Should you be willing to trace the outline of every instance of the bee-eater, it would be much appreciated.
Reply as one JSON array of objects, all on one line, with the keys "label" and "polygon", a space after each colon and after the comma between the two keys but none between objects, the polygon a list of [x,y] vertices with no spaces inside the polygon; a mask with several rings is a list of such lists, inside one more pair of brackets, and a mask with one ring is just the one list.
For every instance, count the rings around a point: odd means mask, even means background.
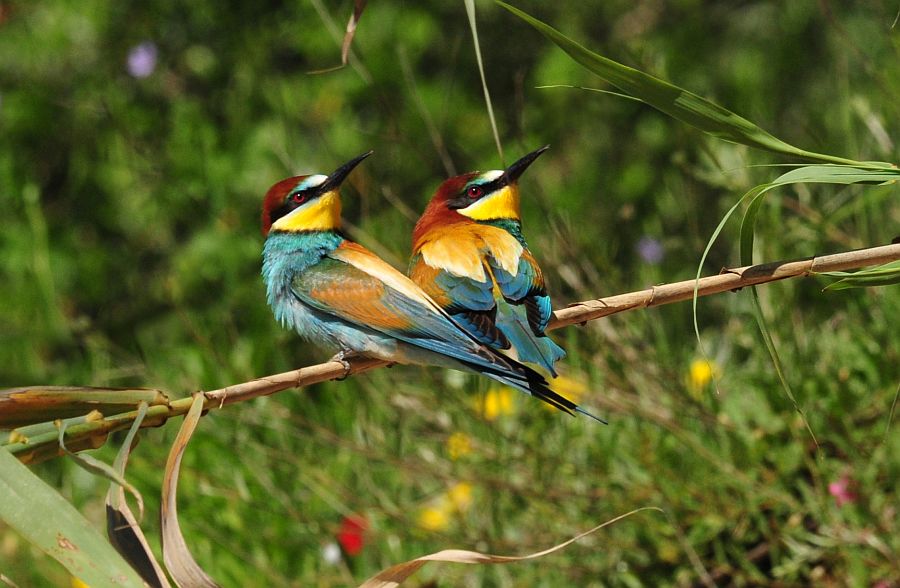
[{"label": "bee-eater", "polygon": [[306,339],[338,350],[340,361],[348,353],[357,353],[394,362],[433,365],[479,373],[529,393],[566,413],[584,412],[574,403],[551,390],[540,374],[484,345],[464,329],[410,279],[368,250],[347,238],[341,231],[341,213],[340,184],[370,152],[352,159],[329,175],[297,176],[280,181],[270,188],[264,200],[262,215],[262,232],[266,235],[262,273],[266,284],[268,301],[277,319],[283,326],[294,329]]},{"label": "bee-eater", "polygon": [[529,250],[521,229],[518,177],[550,146],[544,146],[524,156],[504,170],[468,173],[451,178],[442,183],[415,226],[409,276],[448,313],[482,342],[496,349],[505,350],[519,360],[540,365],[555,377],[554,364],[565,356],[565,351],[544,334],[553,310],[540,267]]}]

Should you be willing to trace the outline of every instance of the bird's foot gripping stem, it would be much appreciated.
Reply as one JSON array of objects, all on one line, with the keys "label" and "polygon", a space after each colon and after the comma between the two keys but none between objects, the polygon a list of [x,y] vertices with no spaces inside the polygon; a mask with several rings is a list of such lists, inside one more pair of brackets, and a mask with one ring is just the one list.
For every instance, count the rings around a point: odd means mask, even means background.
[{"label": "bird's foot gripping stem", "polygon": [[338,381],[344,381],[350,374],[352,367],[348,360],[351,359],[357,355],[352,351],[343,349],[329,360],[341,363],[344,369],[344,375],[334,380]]}]

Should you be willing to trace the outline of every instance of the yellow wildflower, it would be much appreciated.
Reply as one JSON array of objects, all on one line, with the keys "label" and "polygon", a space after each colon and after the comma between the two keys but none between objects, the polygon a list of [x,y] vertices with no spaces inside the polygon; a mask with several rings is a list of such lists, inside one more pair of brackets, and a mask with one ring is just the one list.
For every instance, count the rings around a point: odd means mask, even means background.
[{"label": "yellow wildflower", "polygon": [[460,482],[451,488],[447,493],[446,497],[450,507],[459,512],[465,512],[472,505],[472,485],[466,482]]},{"label": "yellow wildflower", "polygon": [[715,362],[702,359],[694,359],[689,366],[688,383],[688,388],[690,393],[697,399],[700,394],[706,387],[719,373],[719,368]]},{"label": "yellow wildflower", "polygon": [[462,457],[471,453],[472,451],[472,443],[470,437],[462,432],[455,432],[447,439],[446,446],[450,459],[455,461]]},{"label": "yellow wildflower", "polygon": [[448,526],[449,518],[448,514],[444,508],[438,507],[427,507],[420,512],[418,519],[418,523],[420,527],[428,531],[439,531],[443,530]]},{"label": "yellow wildflower", "polygon": [[425,530],[435,532],[448,528],[452,515],[466,512],[471,506],[473,501],[471,484],[466,482],[459,482],[453,486],[446,492],[433,500],[419,512],[418,525]]},{"label": "yellow wildflower", "polygon": [[478,408],[486,420],[490,421],[494,421],[500,416],[511,414],[513,406],[513,394],[511,389],[506,387],[496,387],[489,390],[483,397],[479,399]]}]

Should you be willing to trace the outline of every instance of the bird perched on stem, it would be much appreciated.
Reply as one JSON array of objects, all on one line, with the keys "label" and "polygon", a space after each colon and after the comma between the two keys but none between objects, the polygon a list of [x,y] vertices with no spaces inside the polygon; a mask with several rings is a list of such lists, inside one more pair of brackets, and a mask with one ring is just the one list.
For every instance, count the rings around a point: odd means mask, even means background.
[{"label": "bird perched on stem", "polygon": [[338,360],[343,362],[347,353],[357,353],[394,362],[433,365],[478,373],[531,394],[566,413],[584,412],[574,403],[552,391],[539,373],[495,351],[477,340],[456,322],[409,278],[360,245],[348,239],[341,231],[341,199],[338,191],[341,183],[370,152],[352,159],[329,175],[297,176],[280,181],[270,188],[264,200],[262,215],[262,231],[266,235],[262,273],[266,284],[268,301],[279,323],[295,330],[308,340],[338,349]]},{"label": "bird perched on stem", "polygon": [[556,377],[554,364],[565,356],[565,351],[544,334],[553,310],[540,267],[528,247],[521,229],[518,177],[550,146],[544,146],[524,156],[504,170],[468,173],[451,178],[442,183],[415,226],[409,276],[445,310],[481,342],[514,355],[518,360],[539,365]]}]

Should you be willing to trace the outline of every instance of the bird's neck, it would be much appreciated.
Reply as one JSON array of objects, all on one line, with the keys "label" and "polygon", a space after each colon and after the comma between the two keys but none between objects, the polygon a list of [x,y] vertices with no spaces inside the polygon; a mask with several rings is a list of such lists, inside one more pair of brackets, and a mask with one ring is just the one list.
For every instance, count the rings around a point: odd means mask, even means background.
[{"label": "bird's neck", "polygon": [[523,247],[527,247],[521,228],[521,221],[517,218],[503,218],[491,220],[480,221],[479,224],[497,227],[511,234]]},{"label": "bird's neck", "polygon": [[269,234],[264,245],[262,274],[271,294],[278,288],[289,282],[297,274],[317,263],[325,256],[332,252],[345,240],[342,234],[335,230],[321,231],[306,231],[302,232],[273,230]]},{"label": "bird's neck", "polygon": [[472,224],[475,222],[454,210],[447,208],[446,203],[432,200],[416,224],[413,233],[413,249],[416,253],[429,238],[432,232],[440,228],[460,224]]}]

